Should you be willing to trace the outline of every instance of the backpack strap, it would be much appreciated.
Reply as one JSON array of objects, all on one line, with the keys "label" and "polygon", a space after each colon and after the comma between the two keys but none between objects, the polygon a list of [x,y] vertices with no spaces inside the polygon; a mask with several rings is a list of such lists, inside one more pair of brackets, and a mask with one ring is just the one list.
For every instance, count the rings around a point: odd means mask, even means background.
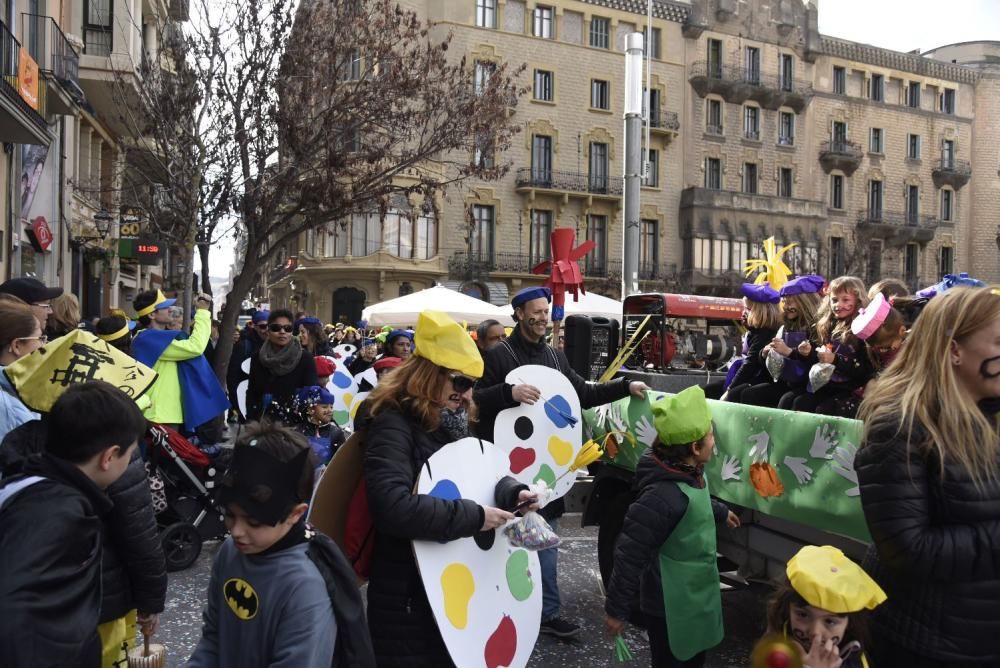
[{"label": "backpack strap", "polygon": [[39,476],[29,476],[13,481],[0,488],[0,510],[12,498],[21,491],[39,482],[46,480],[46,478]]},{"label": "backpack strap", "polygon": [[514,360],[516,367],[524,366],[524,364],[519,357],[508,340],[504,339],[501,343]]}]

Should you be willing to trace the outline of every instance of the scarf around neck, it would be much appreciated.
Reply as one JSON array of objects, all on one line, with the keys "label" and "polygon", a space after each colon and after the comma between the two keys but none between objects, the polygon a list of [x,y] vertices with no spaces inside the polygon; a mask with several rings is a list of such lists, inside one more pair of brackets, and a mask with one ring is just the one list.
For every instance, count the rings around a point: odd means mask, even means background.
[{"label": "scarf around neck", "polygon": [[298,339],[294,338],[284,348],[275,348],[269,340],[262,345],[259,352],[259,359],[262,365],[275,376],[283,376],[289,374],[297,365],[302,355],[302,348]]}]

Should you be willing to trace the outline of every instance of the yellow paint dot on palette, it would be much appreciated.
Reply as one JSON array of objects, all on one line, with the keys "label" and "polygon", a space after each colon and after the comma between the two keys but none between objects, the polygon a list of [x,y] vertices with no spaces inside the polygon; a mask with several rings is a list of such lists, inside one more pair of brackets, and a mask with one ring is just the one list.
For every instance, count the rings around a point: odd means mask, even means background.
[{"label": "yellow paint dot on palette", "polygon": [[468,623],[468,610],[471,599],[475,591],[475,582],[471,571],[466,565],[459,563],[452,563],[445,568],[441,576],[441,584],[444,601],[445,614],[452,625],[458,629],[464,629]]},{"label": "yellow paint dot on palette", "polygon": [[564,466],[568,464],[573,454],[573,447],[569,442],[562,439],[557,436],[553,435],[549,437],[548,448],[550,454],[557,465]]},{"label": "yellow paint dot on palette", "polygon": [[352,405],[353,397],[353,393],[344,393],[343,398],[344,403],[349,409]]}]

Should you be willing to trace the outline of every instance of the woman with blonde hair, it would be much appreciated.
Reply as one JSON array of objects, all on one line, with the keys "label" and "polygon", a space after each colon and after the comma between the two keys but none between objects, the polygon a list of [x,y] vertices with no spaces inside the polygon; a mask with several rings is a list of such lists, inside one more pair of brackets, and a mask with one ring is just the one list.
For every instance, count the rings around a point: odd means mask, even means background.
[{"label": "woman with blonde hair", "polygon": [[477,348],[463,328],[442,312],[423,311],[417,321],[415,354],[379,382],[368,398],[371,420],[367,424],[364,476],[375,537],[369,578],[367,615],[378,666],[382,668],[424,666],[437,668],[453,665],[434,618],[414,559],[412,540],[445,542],[495,529],[514,517],[507,509],[526,501],[536,508],[537,496],[512,478],[503,476],[496,485],[494,506],[483,506],[467,499],[450,500],[413,492],[418,473],[424,462],[443,446],[469,436],[469,420],[474,411],[471,390],[485,368]]},{"label": "woman with blonde hair", "polygon": [[873,539],[864,566],[886,592],[889,600],[873,614],[873,665],[942,666],[1000,666],[1000,429],[996,415],[1000,406],[1000,288],[956,288],[932,299],[916,323],[898,357],[864,398],[859,416],[865,423],[864,439],[854,462],[865,516]]},{"label": "woman with blonde hair", "polygon": [[79,327],[81,315],[79,301],[75,295],[66,292],[50,300],[51,311],[47,317],[46,332],[47,336],[52,339],[66,335]]}]

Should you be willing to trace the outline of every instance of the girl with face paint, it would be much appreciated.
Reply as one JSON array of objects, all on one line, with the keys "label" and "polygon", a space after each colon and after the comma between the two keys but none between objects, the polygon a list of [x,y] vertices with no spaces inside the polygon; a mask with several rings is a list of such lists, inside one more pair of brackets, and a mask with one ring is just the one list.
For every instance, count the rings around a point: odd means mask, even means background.
[{"label": "girl with face paint", "polygon": [[786,565],[786,577],[778,585],[768,604],[768,633],[782,636],[795,642],[802,650],[805,665],[811,668],[866,668],[869,664],[863,649],[868,642],[867,613],[886,600],[886,595],[875,581],[838,549],[831,546],[807,546],[799,551]]},{"label": "girl with face paint", "polygon": [[873,613],[873,664],[920,666],[963,665],[1000,665],[1000,607],[994,604],[1000,597],[1000,428],[1000,288],[959,288],[932,297],[918,318],[896,358],[866,395],[859,412],[866,430],[854,463],[864,513],[873,541],[864,568],[885,588],[889,601]]}]

